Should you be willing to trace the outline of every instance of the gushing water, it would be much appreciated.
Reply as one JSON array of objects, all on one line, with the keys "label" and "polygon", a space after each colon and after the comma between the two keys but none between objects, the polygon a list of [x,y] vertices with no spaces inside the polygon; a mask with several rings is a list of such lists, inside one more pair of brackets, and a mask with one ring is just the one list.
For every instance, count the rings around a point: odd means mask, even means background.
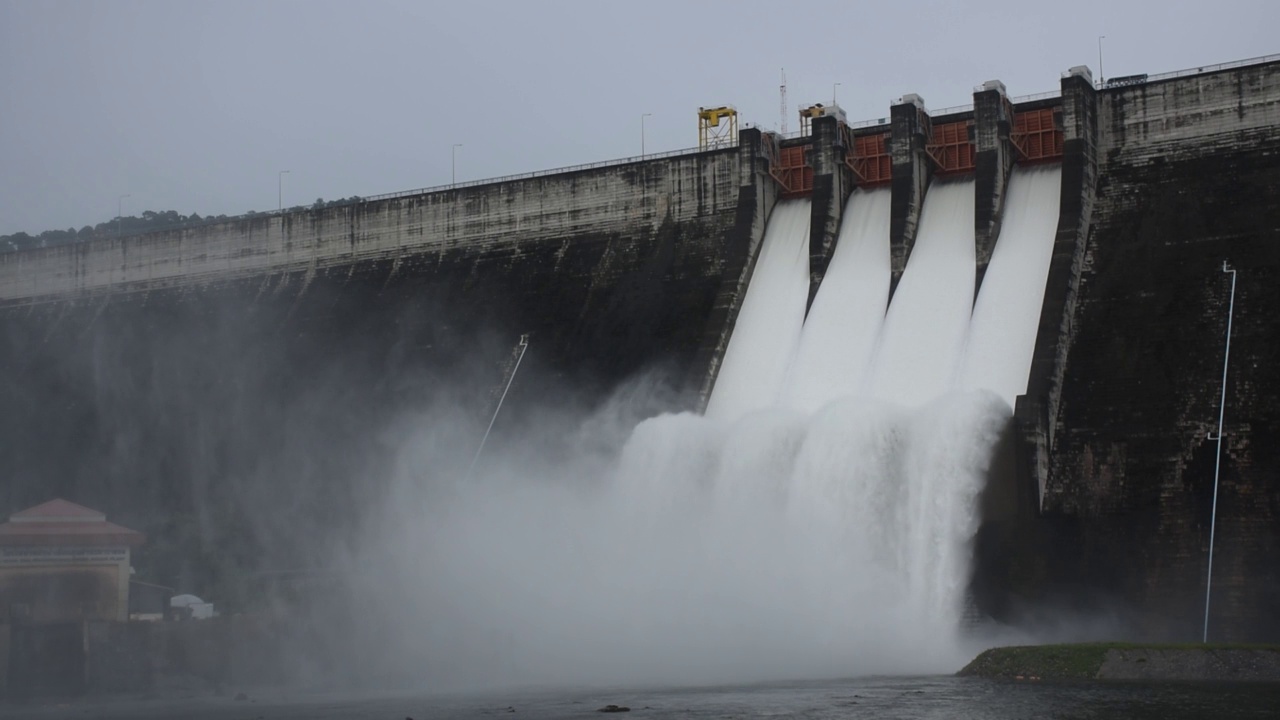
[{"label": "gushing water", "polygon": [[856,192],[849,203],[835,255],[806,322],[809,202],[782,202],[774,212],[706,415],[662,415],[636,424],[610,469],[597,475],[598,462],[542,469],[519,463],[517,471],[480,476],[435,506],[404,542],[437,550],[414,557],[428,569],[414,598],[431,613],[428,656],[446,658],[448,671],[504,682],[692,682],[954,670],[966,657],[957,629],[977,521],[976,500],[984,486],[995,443],[1010,418],[1007,396],[1030,359],[1026,329],[996,334],[1005,309],[1039,306],[1056,205],[1048,202],[1057,176],[1020,172],[1011,192],[1005,231],[1013,241],[997,247],[974,317],[973,184],[937,183],[928,194],[916,247],[888,311],[888,191]]},{"label": "gushing water", "polygon": [[953,389],[973,305],[975,278],[974,221],[974,186],[972,181],[938,181],[930,187],[923,207],[917,236],[907,264],[889,308],[872,372],[870,395],[909,407],[917,407]]},{"label": "gushing water", "polygon": [[1010,180],[1001,231],[975,304],[960,382],[964,388],[982,388],[997,392],[1012,408],[1017,396],[1026,391],[1058,218],[1061,170],[1059,165],[1040,168],[1017,169]]},{"label": "gushing water", "polygon": [[832,399],[860,392],[888,303],[890,272],[889,236],[891,192],[885,188],[854,192],[847,203],[832,259],[819,292],[805,320],[795,362],[790,367],[785,400],[788,404],[809,412],[817,410]]},{"label": "gushing water", "polygon": [[716,389],[707,406],[706,416],[724,419],[737,418],[749,411],[775,405],[799,341],[809,289],[808,245],[811,204],[808,200],[780,201],[770,218],[755,267],[716,381]]}]

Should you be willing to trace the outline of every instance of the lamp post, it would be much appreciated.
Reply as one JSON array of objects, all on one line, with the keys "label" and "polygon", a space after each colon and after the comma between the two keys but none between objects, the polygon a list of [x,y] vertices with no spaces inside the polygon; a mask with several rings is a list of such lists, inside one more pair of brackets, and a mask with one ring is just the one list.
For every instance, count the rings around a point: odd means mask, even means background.
[{"label": "lamp post", "polygon": [[130,198],[132,194],[123,194],[118,197],[117,229],[117,237],[121,236],[122,232],[122,228],[121,224],[122,218],[122,203],[123,199]]},{"label": "lamp post", "polygon": [[1231,289],[1220,399],[1217,436],[1209,435],[1208,439],[1217,441],[1214,478],[1214,486],[1211,517],[1211,529],[1208,556],[1203,633],[1202,641],[1207,643],[1214,543],[1216,530],[1216,509],[1221,461],[1222,431],[1225,407],[1231,333],[1234,310],[1234,300],[1236,284],[1236,270],[1229,267],[1225,259],[1222,266],[1222,272],[1231,274]]},{"label": "lamp post", "polygon": [[278,172],[278,213],[282,215],[282,179],[284,174],[290,173],[290,170],[283,170]]},{"label": "lamp post", "polygon": [[652,113],[643,113],[640,119],[641,123],[641,158],[645,157],[645,118],[652,116]]},{"label": "lamp post", "polygon": [[836,88],[843,83],[838,82],[834,82],[833,85],[833,95],[832,104],[835,105],[836,103]]},{"label": "lamp post", "polygon": [[1107,36],[1103,35],[1098,37],[1099,67],[1099,85],[1102,85],[1104,77],[1103,70],[1103,40]]},{"label": "lamp post", "polygon": [[451,154],[451,185],[456,185],[456,150],[461,147],[463,147],[463,144],[457,143],[452,145]]}]

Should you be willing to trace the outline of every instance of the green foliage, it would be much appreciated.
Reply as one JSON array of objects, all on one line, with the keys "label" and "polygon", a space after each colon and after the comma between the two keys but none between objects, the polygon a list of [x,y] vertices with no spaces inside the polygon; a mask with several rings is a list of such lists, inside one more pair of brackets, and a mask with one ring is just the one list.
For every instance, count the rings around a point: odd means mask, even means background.
[{"label": "green foliage", "polygon": [[[46,230],[34,236],[23,231],[0,237],[0,252],[44,248],[97,239],[140,234],[178,227],[237,219],[248,219],[270,214],[251,210],[238,218],[222,215],[201,217],[197,212],[185,215],[172,210],[159,212],[147,210],[139,216],[120,217],[92,226],[87,225],[78,230],[71,228],[64,230]],[[286,212],[311,212],[358,203],[363,200],[358,195],[330,201],[319,198],[311,206],[297,206],[286,209]]]},{"label": "green foliage", "polygon": [[1240,649],[1260,649],[1275,650],[1278,646],[1222,643],[1143,644],[1119,642],[1087,643],[1003,647],[986,650],[956,674],[963,676],[975,676],[992,678],[1069,681],[1096,679],[1109,650],[1175,650],[1194,651]]},{"label": "green foliage", "polygon": [[1001,678],[1027,678],[1065,680],[1085,680],[1095,678],[1112,644],[1106,643],[1026,646],[995,648],[985,651],[957,674]]}]

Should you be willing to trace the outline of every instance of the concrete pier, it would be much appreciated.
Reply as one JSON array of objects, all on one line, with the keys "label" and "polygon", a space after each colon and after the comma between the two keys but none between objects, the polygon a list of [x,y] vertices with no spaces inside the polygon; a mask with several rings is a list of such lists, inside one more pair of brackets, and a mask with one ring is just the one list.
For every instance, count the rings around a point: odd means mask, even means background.
[{"label": "concrete pier", "polygon": [[974,94],[974,108],[976,140],[975,179],[975,228],[976,274],[975,299],[988,265],[1001,228],[1004,200],[1009,177],[1015,161],[1015,152],[1010,140],[1013,119],[1004,84],[998,81],[990,81]]},{"label": "concrete pier", "polygon": [[1020,474],[1036,485],[1037,507],[1042,503],[1049,470],[1049,453],[1053,443],[1053,419],[1057,414],[1061,393],[1061,380],[1072,330],[1072,318],[1085,245],[1092,216],[1098,164],[1097,97],[1088,67],[1077,67],[1061,80],[1064,134],[1064,150],[1058,226],[1033,357],[1027,393],[1018,398],[1015,415],[1020,441],[1018,445]]},{"label": "concrete pier", "polygon": [[927,155],[926,125],[929,120],[922,97],[907,94],[900,103],[891,107],[892,198],[891,203],[890,238],[892,274],[890,288],[891,299],[904,270],[915,240],[924,199],[932,174],[932,164]]},{"label": "concrete pier", "polygon": [[810,163],[814,169],[814,186],[812,194],[812,213],[810,227],[810,271],[811,279],[808,305],[811,306],[830,261],[835,246],[845,204],[852,190],[852,174],[844,161],[847,149],[836,117],[830,115],[812,119],[812,143],[810,147]]}]

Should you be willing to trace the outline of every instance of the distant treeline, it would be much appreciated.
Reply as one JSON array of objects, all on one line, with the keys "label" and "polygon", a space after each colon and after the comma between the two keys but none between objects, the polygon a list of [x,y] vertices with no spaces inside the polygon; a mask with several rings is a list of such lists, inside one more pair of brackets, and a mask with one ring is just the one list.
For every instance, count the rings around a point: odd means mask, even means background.
[{"label": "distant treeline", "polygon": [[[230,219],[244,219],[269,214],[264,212],[249,211],[239,216],[213,215],[203,217],[196,213],[185,215],[173,210],[163,212],[147,211],[140,216],[127,216],[92,225],[87,225],[79,229],[47,230],[34,235],[23,232],[0,236],[0,252],[49,247],[120,235],[130,235],[183,226],[224,221]],[[329,201],[319,198],[312,205],[287,208],[285,212],[299,212],[309,210],[317,210],[360,202],[363,198],[353,197]]]}]

